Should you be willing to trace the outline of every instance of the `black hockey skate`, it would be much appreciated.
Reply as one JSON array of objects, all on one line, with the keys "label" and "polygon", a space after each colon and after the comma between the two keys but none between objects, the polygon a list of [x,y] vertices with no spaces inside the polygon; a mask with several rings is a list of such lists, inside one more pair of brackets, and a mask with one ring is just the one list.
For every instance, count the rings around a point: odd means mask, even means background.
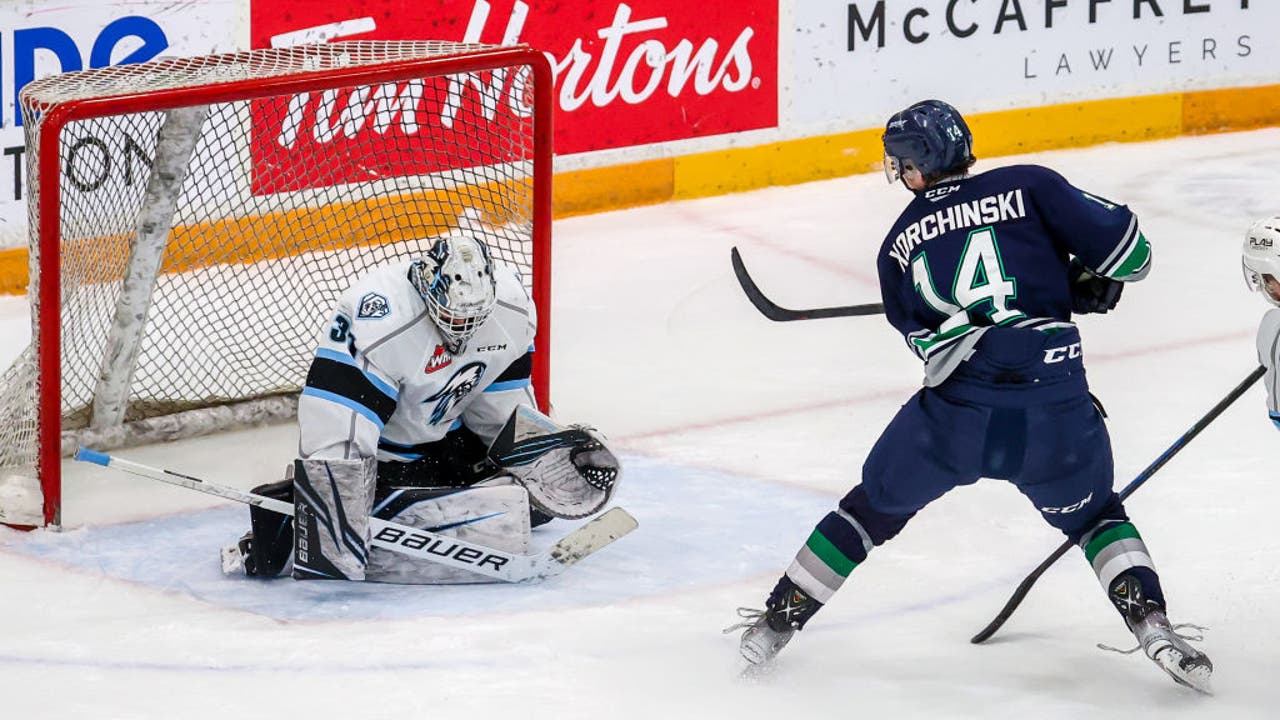
[{"label": "black hockey skate", "polygon": [[1185,627],[1203,629],[1190,624],[1170,625],[1163,608],[1145,597],[1140,583],[1133,575],[1123,574],[1112,582],[1108,595],[1122,614],[1145,654],[1178,683],[1205,694],[1212,694],[1211,681],[1213,665],[1205,654],[1191,645],[1187,640],[1200,640],[1200,636],[1181,635],[1176,630]]},{"label": "black hockey skate", "polygon": [[750,664],[757,665],[771,661],[822,605],[796,586],[785,574],[775,587],[766,602],[766,610],[739,608],[738,613],[742,621],[724,630],[726,634],[739,629],[744,630],[740,640],[740,653]]},{"label": "black hockey skate", "polygon": [[240,575],[253,576],[257,575],[256,562],[252,551],[253,533],[250,531],[245,533],[237,543],[223,547],[220,552],[221,565],[222,571],[225,575]]},{"label": "black hockey skate", "polygon": [[[293,548],[293,518],[255,506],[250,506],[251,530],[243,535],[236,543],[222,548],[220,554],[222,571],[225,575],[271,578],[288,572],[291,567]],[[283,481],[257,486],[251,491],[256,494],[292,503],[293,498],[292,465]]]}]

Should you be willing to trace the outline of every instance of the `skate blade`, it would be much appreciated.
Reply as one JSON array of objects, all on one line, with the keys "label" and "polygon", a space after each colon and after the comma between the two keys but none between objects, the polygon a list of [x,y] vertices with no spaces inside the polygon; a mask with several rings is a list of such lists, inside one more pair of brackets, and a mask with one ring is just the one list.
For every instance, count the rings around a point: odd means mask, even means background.
[{"label": "skate blade", "polygon": [[1182,663],[1184,657],[1182,653],[1172,647],[1165,651],[1157,654],[1155,661],[1175,682],[1205,695],[1212,696],[1213,692],[1211,682],[1212,666],[1207,664],[1195,664],[1188,668],[1183,668]]},{"label": "skate blade", "polygon": [[743,666],[738,675],[739,679],[753,681],[762,680],[774,674],[777,666],[771,660],[767,660],[757,663],[747,660],[746,664]]}]

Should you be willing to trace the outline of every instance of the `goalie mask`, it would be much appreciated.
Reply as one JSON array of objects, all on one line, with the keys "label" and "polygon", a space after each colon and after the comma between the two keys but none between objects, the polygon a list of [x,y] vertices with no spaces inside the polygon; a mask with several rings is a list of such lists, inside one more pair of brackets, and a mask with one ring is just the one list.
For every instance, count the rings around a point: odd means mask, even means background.
[{"label": "goalie mask", "polygon": [[469,235],[451,234],[436,241],[423,260],[415,264],[410,278],[426,303],[430,314],[443,337],[448,350],[455,354],[459,353],[471,337],[489,317],[496,303],[496,288],[491,257],[487,246],[480,240]]},{"label": "goalie mask", "polygon": [[1247,232],[1242,251],[1242,268],[1246,284],[1251,290],[1261,292],[1272,305],[1280,306],[1280,217],[1271,217],[1254,223]]}]

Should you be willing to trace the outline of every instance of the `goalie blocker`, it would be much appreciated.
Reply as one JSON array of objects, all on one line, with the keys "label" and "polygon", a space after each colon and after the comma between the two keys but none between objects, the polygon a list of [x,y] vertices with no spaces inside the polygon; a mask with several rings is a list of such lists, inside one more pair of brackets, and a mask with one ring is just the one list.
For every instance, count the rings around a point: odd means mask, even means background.
[{"label": "goalie blocker", "polygon": [[286,480],[256,488],[255,493],[294,503],[298,520],[260,507],[250,507],[252,529],[236,544],[222,549],[223,572],[269,578],[288,573],[298,579],[342,579],[415,584],[449,584],[491,582],[489,577],[418,558],[412,558],[369,545],[369,516],[517,554],[528,552],[532,508],[554,517],[578,519],[599,512],[613,495],[619,475],[619,463],[595,430],[581,426],[562,427],[532,408],[518,406],[495,439],[469,487],[431,487],[429,478],[406,478],[402,471],[379,473],[373,460],[296,460]]}]

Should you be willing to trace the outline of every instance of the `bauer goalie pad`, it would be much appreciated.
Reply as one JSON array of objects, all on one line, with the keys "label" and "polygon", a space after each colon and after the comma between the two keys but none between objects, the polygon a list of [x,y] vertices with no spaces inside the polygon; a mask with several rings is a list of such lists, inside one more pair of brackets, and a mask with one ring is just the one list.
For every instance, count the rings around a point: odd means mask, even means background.
[{"label": "bauer goalie pad", "polygon": [[604,445],[602,436],[592,428],[579,425],[563,427],[534,409],[521,405],[516,408],[491,445],[487,457],[527,489],[532,506],[555,517],[573,519],[585,517],[600,511],[614,494],[621,469],[617,457]]},{"label": "bauer goalie pad", "polygon": [[[447,540],[428,546],[431,553],[449,556],[463,543],[485,546],[515,555],[528,553],[530,538],[530,512],[527,492],[520,486],[507,485],[498,487],[478,487],[466,489],[406,488],[396,490],[375,505],[374,517],[461,541],[452,543]],[[374,546],[371,551],[366,581],[407,584],[466,584],[495,582],[494,578],[464,569]]]},{"label": "bauer goalie pad", "polygon": [[[373,534],[370,545],[402,554],[463,568],[502,581],[515,583],[542,579],[555,576],[636,529],[638,525],[634,517],[621,508],[614,507],[561,537],[548,551],[531,555],[517,555],[455,539],[448,539],[430,531],[412,528],[375,517],[369,521]],[[122,472],[292,516],[296,510],[293,504],[194,477],[190,475],[127,460],[81,447],[75,454],[75,460],[118,470]],[[456,543],[457,547],[448,553],[441,549]]]},{"label": "bauer goalie pad", "polygon": [[348,459],[321,460],[315,459],[300,459],[295,462],[293,479],[295,516],[293,577],[297,579],[335,579],[364,580],[369,557],[369,522],[376,480],[376,462],[372,457],[360,460]]}]

